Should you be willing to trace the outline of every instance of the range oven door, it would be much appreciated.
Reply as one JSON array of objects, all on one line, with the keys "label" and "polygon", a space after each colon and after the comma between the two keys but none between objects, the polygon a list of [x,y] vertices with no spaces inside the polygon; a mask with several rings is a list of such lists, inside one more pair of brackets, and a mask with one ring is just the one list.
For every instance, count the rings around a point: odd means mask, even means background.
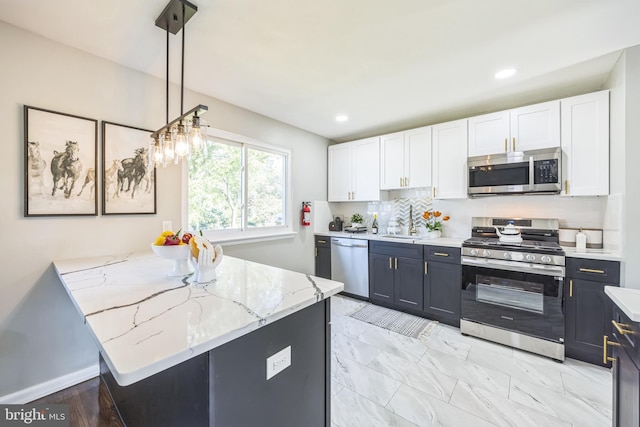
[{"label": "range oven door", "polygon": [[463,279],[461,297],[461,315],[463,319],[504,329],[555,342],[564,342],[564,328],[563,277],[551,275],[474,266],[470,265],[462,265]]}]

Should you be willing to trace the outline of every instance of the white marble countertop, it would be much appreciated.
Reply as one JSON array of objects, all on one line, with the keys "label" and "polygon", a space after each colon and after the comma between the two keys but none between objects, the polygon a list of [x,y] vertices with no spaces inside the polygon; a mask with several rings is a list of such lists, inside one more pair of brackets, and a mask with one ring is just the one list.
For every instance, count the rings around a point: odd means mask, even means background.
[{"label": "white marble countertop", "polygon": [[456,247],[460,247],[466,238],[459,238],[443,237],[432,239],[421,238],[420,234],[410,238],[402,237],[383,237],[379,234],[363,233],[357,233],[329,231],[327,232],[318,232],[314,234],[316,235],[334,237],[348,238],[364,240],[370,240],[385,241],[399,243],[419,244],[426,245]]},{"label": "white marble countertop", "polygon": [[566,247],[564,246],[562,247],[565,252],[566,257],[582,258],[603,260],[618,261],[622,261],[622,257],[616,252],[610,250],[604,249],[595,249],[587,248],[585,252],[577,252],[575,247]]},{"label": "white marble countertop", "polygon": [[[358,233],[327,231],[329,232],[316,232],[315,235],[334,237],[395,242],[403,243],[442,246],[455,247],[461,247],[466,238],[441,237],[434,239],[425,239],[418,235],[411,238],[400,238],[382,237],[379,235],[368,233]],[[604,249],[593,249],[587,248],[585,252],[577,252],[575,247],[570,247],[562,246],[566,257],[583,258],[618,261],[622,261],[622,257],[617,253],[613,251]]]},{"label": "white marble countertop", "polygon": [[191,277],[168,277],[173,262],[148,253],[54,261],[54,266],[66,290],[97,341],[104,359],[118,383],[125,386],[164,370],[327,298],[343,290],[343,283],[225,256],[216,271],[218,280],[204,286],[190,283]]},{"label": "white marble countertop", "polygon": [[640,322],[640,290],[636,289],[624,288],[612,286],[605,286],[605,292],[616,305],[634,322]]}]

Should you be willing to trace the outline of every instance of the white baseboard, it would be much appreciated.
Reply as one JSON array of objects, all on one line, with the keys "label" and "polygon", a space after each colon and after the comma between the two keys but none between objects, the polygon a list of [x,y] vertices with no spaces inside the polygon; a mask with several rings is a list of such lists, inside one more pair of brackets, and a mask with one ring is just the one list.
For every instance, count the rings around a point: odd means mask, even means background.
[{"label": "white baseboard", "polygon": [[7,395],[0,396],[0,404],[24,404],[36,400],[53,393],[57,392],[95,377],[99,375],[99,364],[96,364],[84,369],[47,381]]}]

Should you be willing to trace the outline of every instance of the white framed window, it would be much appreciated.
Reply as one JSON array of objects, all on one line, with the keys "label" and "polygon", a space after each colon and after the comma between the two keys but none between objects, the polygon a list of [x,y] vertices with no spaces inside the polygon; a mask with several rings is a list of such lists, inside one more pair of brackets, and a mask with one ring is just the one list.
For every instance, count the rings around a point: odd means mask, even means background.
[{"label": "white framed window", "polygon": [[215,242],[240,242],[288,237],[293,235],[290,195],[291,189],[291,150],[267,144],[257,140],[215,129],[208,128],[208,140],[205,149],[197,153],[192,153],[187,165],[183,167],[185,204],[186,229],[197,232],[202,231],[205,236]]}]

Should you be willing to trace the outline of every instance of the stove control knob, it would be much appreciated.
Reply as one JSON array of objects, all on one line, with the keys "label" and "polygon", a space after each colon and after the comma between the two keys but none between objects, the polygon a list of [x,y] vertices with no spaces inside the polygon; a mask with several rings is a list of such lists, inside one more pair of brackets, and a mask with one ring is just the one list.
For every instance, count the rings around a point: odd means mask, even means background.
[{"label": "stove control knob", "polygon": [[541,261],[544,263],[550,263],[551,261],[551,257],[546,255],[545,255],[541,257]]},{"label": "stove control knob", "polygon": [[504,252],[503,257],[503,258],[508,260],[511,259],[511,254],[508,252]]},{"label": "stove control knob", "polygon": [[489,257],[491,256],[491,252],[488,250],[483,250],[482,255],[484,257]]},{"label": "stove control knob", "polygon": [[535,255],[531,254],[527,254],[525,258],[526,258],[527,261],[531,261],[529,262],[535,261]]},{"label": "stove control knob", "polygon": [[478,256],[479,252],[479,250],[477,249],[471,249],[470,251],[470,255],[474,256]]}]

